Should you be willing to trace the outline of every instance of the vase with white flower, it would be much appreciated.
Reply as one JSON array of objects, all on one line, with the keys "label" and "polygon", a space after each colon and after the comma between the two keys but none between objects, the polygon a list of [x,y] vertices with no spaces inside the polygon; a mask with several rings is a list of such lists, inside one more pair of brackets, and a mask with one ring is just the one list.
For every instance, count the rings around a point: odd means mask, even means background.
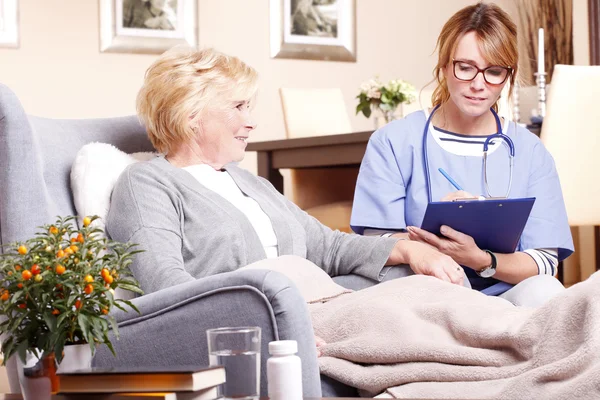
[{"label": "vase with white flower", "polygon": [[358,102],[356,109],[356,114],[361,113],[368,118],[371,116],[373,110],[377,110],[384,118],[387,124],[399,116],[397,110],[401,104],[410,104],[416,99],[416,91],[414,86],[407,82],[399,79],[394,79],[384,84],[377,78],[373,78],[360,85],[360,92],[357,96]]}]

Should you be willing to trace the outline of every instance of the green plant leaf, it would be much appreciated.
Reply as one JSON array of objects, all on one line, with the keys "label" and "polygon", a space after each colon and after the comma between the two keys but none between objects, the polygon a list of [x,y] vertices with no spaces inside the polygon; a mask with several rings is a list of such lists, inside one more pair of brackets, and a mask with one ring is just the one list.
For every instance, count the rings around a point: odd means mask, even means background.
[{"label": "green plant leaf", "polygon": [[116,353],[113,346],[111,342],[107,340],[108,341],[105,341],[106,346],[108,347],[113,355],[116,356]]},{"label": "green plant leaf", "polygon": [[19,290],[12,295],[10,299],[10,304],[12,305],[19,301],[23,294],[24,293],[23,290]]},{"label": "green plant leaf", "polygon": [[8,328],[9,331],[15,331],[23,322],[27,315],[26,313],[23,313],[21,316],[14,320],[13,320],[11,324]]},{"label": "green plant leaf", "polygon": [[119,338],[118,325],[114,317],[110,316],[108,316],[108,319],[111,325],[112,330],[114,334],[118,341]]},{"label": "green plant leaf", "polygon": [[49,310],[48,310],[43,313],[43,318],[50,331],[54,331],[56,330],[56,326],[57,318],[53,316]]},{"label": "green plant leaf", "polygon": [[24,339],[23,341],[19,343],[16,350],[19,357],[23,363],[24,365],[26,362],[26,353],[29,347],[29,343],[27,339]]},{"label": "green plant leaf", "polygon": [[57,319],[57,326],[60,327],[63,323],[64,320],[70,316],[70,313],[66,312],[64,312],[59,315]]},{"label": "green plant leaf", "polygon": [[2,352],[4,355],[3,364],[1,365],[6,365],[6,362],[10,356],[15,350],[15,346],[14,337],[10,336],[2,344]]},{"label": "green plant leaf", "polygon": [[144,293],[140,288],[131,284],[127,284],[119,283],[118,286],[122,289],[131,291],[135,293],[143,295]]},{"label": "green plant leaf", "polygon": [[363,109],[363,114],[366,118],[370,118],[372,111],[370,106]]},{"label": "green plant leaf", "polygon": [[137,307],[130,301],[122,299],[117,299],[116,302],[120,302],[125,304],[127,305],[134,310],[139,314],[141,314],[141,313]]},{"label": "green plant leaf", "polygon": [[91,342],[89,327],[89,321],[87,317],[87,316],[82,313],[79,313],[77,318],[79,327],[80,327],[85,340],[88,342]]},{"label": "green plant leaf", "polygon": [[127,309],[123,307],[123,306],[118,303],[118,300],[117,300],[112,304],[116,307],[121,310],[125,312],[127,312]]},{"label": "green plant leaf", "polygon": [[60,356],[59,364],[62,359],[63,351],[65,345],[66,339],[66,332],[63,331],[57,335],[57,337],[54,343],[54,353],[58,360],[59,354]]}]

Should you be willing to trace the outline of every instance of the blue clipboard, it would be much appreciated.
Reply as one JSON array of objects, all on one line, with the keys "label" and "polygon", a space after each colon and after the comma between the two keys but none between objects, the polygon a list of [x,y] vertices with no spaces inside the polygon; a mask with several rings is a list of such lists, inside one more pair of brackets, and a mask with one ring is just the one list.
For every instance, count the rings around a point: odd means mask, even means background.
[{"label": "blue clipboard", "polygon": [[432,202],[428,204],[421,228],[440,236],[440,226],[446,225],[456,230],[471,236],[475,241],[479,248],[501,253],[513,253],[516,249],[536,198],[518,198],[516,199],[503,199],[473,200],[446,202]]}]

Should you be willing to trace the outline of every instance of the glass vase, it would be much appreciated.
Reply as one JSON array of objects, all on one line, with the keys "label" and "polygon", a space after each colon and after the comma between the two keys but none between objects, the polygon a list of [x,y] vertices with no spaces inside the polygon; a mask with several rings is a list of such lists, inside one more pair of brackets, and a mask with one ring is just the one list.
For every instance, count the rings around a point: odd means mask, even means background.
[{"label": "glass vase", "polygon": [[387,111],[383,111],[383,116],[385,120],[386,124],[389,123],[395,119],[396,119],[395,114],[395,110],[385,110]]},{"label": "glass vase", "polygon": [[18,365],[19,383],[21,388],[21,392],[24,400],[50,400],[52,394],[58,393],[59,383],[56,373],[56,362],[54,353],[47,354],[39,358],[34,354],[28,351],[24,365],[20,359],[17,360]]},{"label": "glass vase", "polygon": [[375,129],[380,128],[398,118],[397,110],[383,110],[377,107],[377,111],[374,115]]}]

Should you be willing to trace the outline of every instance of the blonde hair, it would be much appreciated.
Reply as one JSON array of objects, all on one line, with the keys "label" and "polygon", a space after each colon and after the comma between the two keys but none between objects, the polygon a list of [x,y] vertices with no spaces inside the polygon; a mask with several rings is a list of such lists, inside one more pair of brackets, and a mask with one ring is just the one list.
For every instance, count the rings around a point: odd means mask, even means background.
[{"label": "blonde hair", "polygon": [[[441,68],[449,64],[458,44],[459,39],[466,33],[474,32],[479,40],[479,47],[484,57],[490,64],[513,68],[510,75],[509,100],[511,96],[518,70],[517,27],[506,12],[496,5],[481,2],[474,5],[463,8],[453,15],[445,24],[438,38],[436,48],[439,49],[438,62],[433,71],[434,78],[437,82],[437,86],[432,95],[432,103],[433,107],[440,105],[449,100],[450,96],[446,80]],[[498,111],[498,100],[493,105],[494,110]]]},{"label": "blonde hair", "polygon": [[197,50],[189,48],[174,48],[162,54],[147,70],[142,88],[138,92],[136,105],[138,116],[146,128],[149,138],[156,150],[166,155],[177,144],[191,140],[195,135],[190,122],[201,118],[202,111],[209,106],[212,109],[224,107],[236,101],[250,101],[256,94],[258,82],[258,75],[256,71],[236,57],[230,56],[211,49]]}]

